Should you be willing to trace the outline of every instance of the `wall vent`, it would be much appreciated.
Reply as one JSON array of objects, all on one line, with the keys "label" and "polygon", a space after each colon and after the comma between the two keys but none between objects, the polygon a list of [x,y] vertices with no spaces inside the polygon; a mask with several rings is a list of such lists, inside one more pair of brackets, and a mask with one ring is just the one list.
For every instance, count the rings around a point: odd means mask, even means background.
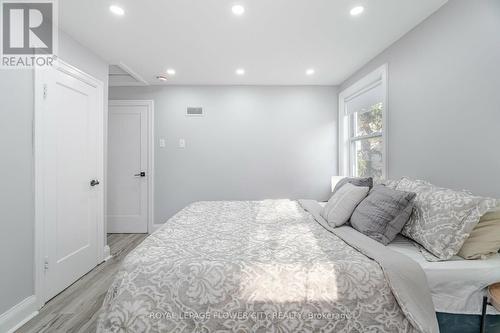
[{"label": "wall vent", "polygon": [[202,107],[188,107],[186,111],[186,116],[202,117],[204,116],[204,112]]}]

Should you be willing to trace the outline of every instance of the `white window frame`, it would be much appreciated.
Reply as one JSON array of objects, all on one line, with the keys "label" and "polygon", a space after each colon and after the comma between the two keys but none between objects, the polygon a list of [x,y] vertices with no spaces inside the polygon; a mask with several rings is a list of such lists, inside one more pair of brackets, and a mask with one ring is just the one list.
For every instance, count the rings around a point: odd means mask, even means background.
[{"label": "white window frame", "polygon": [[387,125],[388,111],[388,86],[387,82],[388,76],[388,65],[384,64],[349,87],[339,93],[339,117],[338,121],[339,139],[339,148],[338,161],[339,175],[344,176],[353,176],[353,168],[355,160],[354,158],[353,143],[361,138],[380,137],[379,134],[369,136],[359,137],[353,140],[352,131],[352,124],[350,120],[350,115],[346,113],[346,103],[354,97],[380,84],[384,93],[382,115],[382,131],[381,136],[383,141],[382,146],[382,161],[383,165],[382,172],[382,178],[386,179],[388,175],[388,129]]}]

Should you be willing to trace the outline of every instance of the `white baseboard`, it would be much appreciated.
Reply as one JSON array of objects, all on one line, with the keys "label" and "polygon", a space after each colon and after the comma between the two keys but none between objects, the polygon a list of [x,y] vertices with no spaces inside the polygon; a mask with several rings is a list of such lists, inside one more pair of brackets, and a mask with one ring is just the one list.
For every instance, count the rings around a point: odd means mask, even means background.
[{"label": "white baseboard", "polygon": [[107,261],[112,258],[112,255],[110,253],[110,248],[107,244],[104,248],[104,261]]},{"label": "white baseboard", "polygon": [[19,303],[4,313],[0,315],[0,332],[5,332],[9,333],[13,332],[19,328],[23,325],[28,321],[38,314],[37,304],[35,295],[32,295]]}]

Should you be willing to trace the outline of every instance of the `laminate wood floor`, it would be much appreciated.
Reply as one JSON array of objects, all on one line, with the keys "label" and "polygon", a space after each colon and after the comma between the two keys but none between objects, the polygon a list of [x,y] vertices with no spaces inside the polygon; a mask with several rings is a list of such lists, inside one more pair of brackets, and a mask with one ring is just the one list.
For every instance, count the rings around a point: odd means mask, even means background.
[{"label": "laminate wood floor", "polygon": [[73,284],[52,299],[40,310],[39,314],[16,331],[16,333],[26,333],[45,332],[49,333],[58,332],[70,333],[83,332],[95,332],[96,326],[97,313],[102,303],[106,293],[114,278],[120,266],[121,262],[127,254],[141,243],[147,236],[147,234],[108,234],[108,244],[110,247],[112,258],[96,267]]}]

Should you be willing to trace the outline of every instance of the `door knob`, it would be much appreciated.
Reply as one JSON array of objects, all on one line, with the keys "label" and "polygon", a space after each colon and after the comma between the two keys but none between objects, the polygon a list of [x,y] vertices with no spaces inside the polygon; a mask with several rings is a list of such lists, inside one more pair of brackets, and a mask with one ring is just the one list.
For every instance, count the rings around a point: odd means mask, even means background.
[{"label": "door knob", "polygon": [[99,185],[101,183],[97,180],[91,180],[90,182],[90,186],[94,187],[95,186]]},{"label": "door knob", "polygon": [[146,173],[145,172],[141,172],[138,174],[133,175],[136,177],[145,177],[146,175]]}]

